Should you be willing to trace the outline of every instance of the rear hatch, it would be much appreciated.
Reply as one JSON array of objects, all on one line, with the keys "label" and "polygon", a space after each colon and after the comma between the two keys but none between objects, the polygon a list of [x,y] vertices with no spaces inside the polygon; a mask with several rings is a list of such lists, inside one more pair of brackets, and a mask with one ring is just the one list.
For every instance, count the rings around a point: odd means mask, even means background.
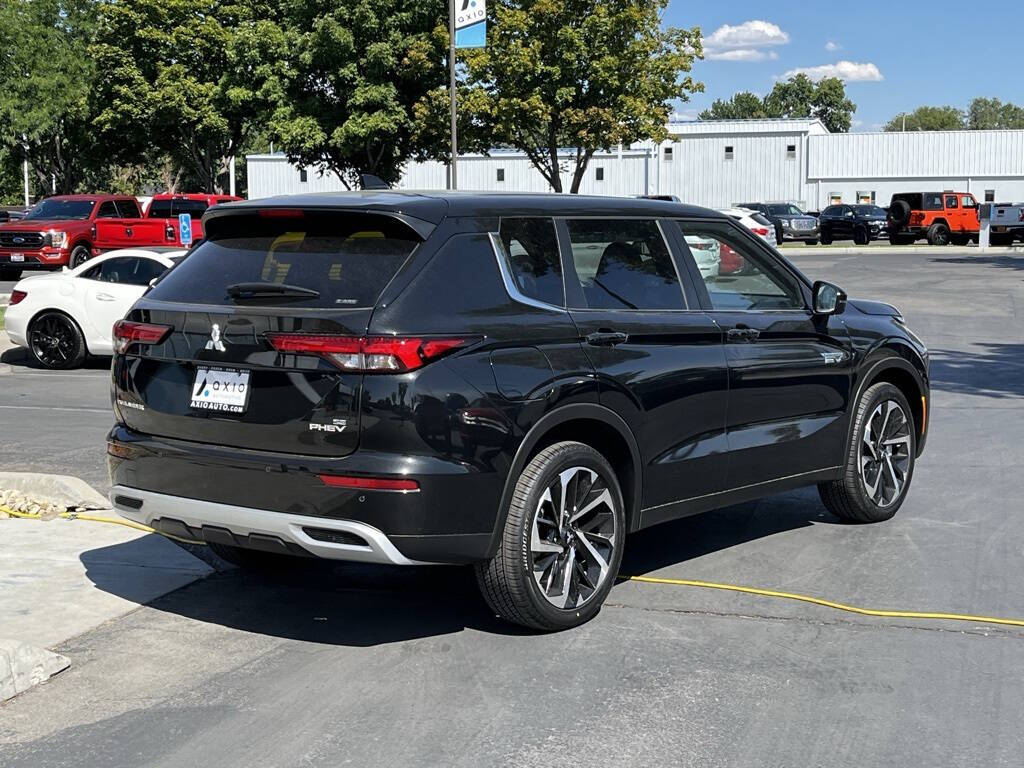
[{"label": "rear hatch", "polygon": [[221,215],[207,222],[207,240],[163,276],[130,313],[120,335],[125,346],[114,362],[114,400],[119,417],[128,428],[150,435],[261,451],[341,457],[358,447],[362,373],[345,352],[365,335],[377,298],[422,240],[404,223],[385,214],[270,209]]}]

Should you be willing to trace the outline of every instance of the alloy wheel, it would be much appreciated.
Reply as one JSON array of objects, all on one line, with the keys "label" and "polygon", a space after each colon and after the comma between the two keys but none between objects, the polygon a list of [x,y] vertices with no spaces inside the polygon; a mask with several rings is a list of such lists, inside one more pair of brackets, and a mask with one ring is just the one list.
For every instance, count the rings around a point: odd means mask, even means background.
[{"label": "alloy wheel", "polygon": [[610,576],[610,565],[616,545],[616,514],[614,497],[607,484],[597,472],[585,467],[577,466],[562,471],[542,495],[535,511],[531,530],[530,553],[530,567],[536,586],[548,602],[559,609],[576,609],[589,601]]},{"label": "alloy wheel", "polygon": [[873,503],[882,508],[890,506],[899,499],[907,482],[907,477],[911,464],[911,452],[912,446],[910,421],[900,404],[893,400],[884,400],[874,409],[864,425],[861,443],[860,472],[865,491]]},{"label": "alloy wheel", "polygon": [[30,335],[30,342],[33,353],[39,361],[48,367],[55,368],[68,364],[74,355],[77,342],[76,334],[68,321],[58,316],[51,314],[43,317],[34,323]]}]

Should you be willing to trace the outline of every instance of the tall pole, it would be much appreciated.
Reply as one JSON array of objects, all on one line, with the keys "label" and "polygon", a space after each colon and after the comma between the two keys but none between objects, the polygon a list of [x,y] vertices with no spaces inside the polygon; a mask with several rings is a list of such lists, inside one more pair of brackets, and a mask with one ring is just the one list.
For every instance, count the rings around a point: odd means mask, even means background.
[{"label": "tall pole", "polygon": [[229,190],[231,196],[236,196],[236,183],[235,160],[234,154],[229,159]]},{"label": "tall pole", "polygon": [[450,42],[449,50],[450,91],[451,154],[450,169],[450,188],[455,191],[458,187],[457,182],[457,105],[456,82],[456,67],[455,58],[456,54],[455,37],[456,13],[455,4],[456,0],[449,0],[449,38]]},{"label": "tall pole", "polygon": [[24,202],[26,208],[30,206],[29,170],[27,157],[23,162],[24,195]]}]

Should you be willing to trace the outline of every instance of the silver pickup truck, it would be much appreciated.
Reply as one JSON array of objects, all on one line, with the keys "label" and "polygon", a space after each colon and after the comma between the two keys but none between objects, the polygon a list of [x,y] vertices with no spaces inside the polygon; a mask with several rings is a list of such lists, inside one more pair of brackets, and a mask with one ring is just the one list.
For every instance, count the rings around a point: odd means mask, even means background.
[{"label": "silver pickup truck", "polygon": [[1007,245],[1018,239],[1024,242],[1024,204],[994,203],[992,207],[990,226],[990,242],[995,245]]}]

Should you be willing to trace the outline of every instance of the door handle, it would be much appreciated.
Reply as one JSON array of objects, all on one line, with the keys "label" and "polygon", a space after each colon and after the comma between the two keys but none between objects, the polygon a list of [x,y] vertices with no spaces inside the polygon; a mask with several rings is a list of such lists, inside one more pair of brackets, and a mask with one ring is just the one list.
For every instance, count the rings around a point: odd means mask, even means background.
[{"label": "door handle", "polygon": [[728,330],[726,334],[728,340],[734,342],[746,342],[756,340],[760,334],[759,330],[746,327],[737,327]]},{"label": "door handle", "polygon": [[586,340],[589,345],[596,346],[614,346],[628,341],[628,335],[622,332],[606,331],[597,331],[586,336]]},{"label": "door handle", "polygon": [[117,300],[114,296],[104,293],[96,293],[96,299],[100,301],[110,302]]}]

